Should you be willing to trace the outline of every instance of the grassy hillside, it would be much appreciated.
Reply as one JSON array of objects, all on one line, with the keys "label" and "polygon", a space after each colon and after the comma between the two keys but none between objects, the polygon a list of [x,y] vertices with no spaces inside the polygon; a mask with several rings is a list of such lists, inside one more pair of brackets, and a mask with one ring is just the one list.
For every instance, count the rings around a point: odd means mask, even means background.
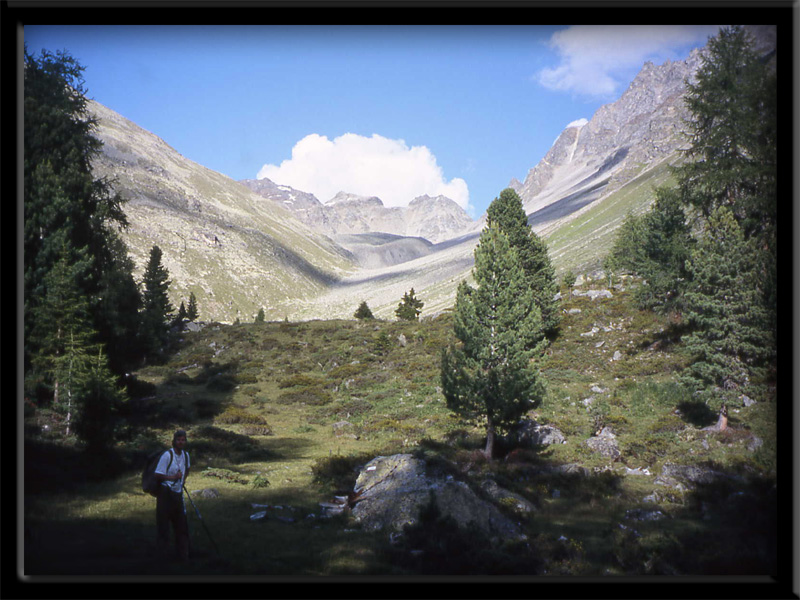
[{"label": "grassy hillside", "polygon": [[[48,411],[28,406],[26,424],[25,572],[31,574],[150,574],[318,576],[383,575],[404,577],[427,573],[538,575],[763,574],[774,572],[776,557],[775,404],[768,399],[731,411],[728,431],[703,431],[717,416],[684,394],[673,381],[685,362],[673,322],[632,307],[629,290],[614,289],[612,299],[565,295],[562,331],[538,366],[548,381],[547,395],[530,416],[561,429],[567,443],[526,449],[503,442],[501,458],[489,463],[481,457],[482,432],[463,425],[446,407],[439,386],[440,349],[452,340],[452,317],[448,314],[416,323],[336,321],[219,325],[184,333],[168,363],[139,370],[115,456],[89,461],[69,439],[65,444],[57,417]],[[535,505],[534,513],[518,514],[511,505],[500,506],[522,524],[529,543],[465,553],[478,545],[437,521],[429,522],[419,547],[390,544],[386,534],[365,532],[344,516],[323,519],[320,504],[352,489],[359,466],[376,456],[410,451],[445,469],[477,490],[487,475]],[[155,500],[139,491],[139,462],[151,448],[167,444],[176,427],[186,428],[194,467],[186,487],[191,490],[217,489],[219,498],[193,497],[220,551],[218,556],[189,505],[194,560],[188,565],[155,563]],[[656,483],[655,478],[667,464],[705,466],[725,474],[719,481],[679,491]],[[607,425],[615,431],[622,456],[616,461],[593,453],[584,442]],[[249,519],[260,510],[267,510],[266,519]]]},{"label": "grassy hillside", "polygon": [[655,188],[668,184],[672,181],[669,170],[670,156],[668,158],[638,175],[600,201],[590,205],[573,218],[545,237],[551,259],[558,274],[570,270],[576,273],[583,273],[595,271],[601,268],[603,260],[613,245],[617,231],[628,214],[640,214],[646,211],[655,199]]}]

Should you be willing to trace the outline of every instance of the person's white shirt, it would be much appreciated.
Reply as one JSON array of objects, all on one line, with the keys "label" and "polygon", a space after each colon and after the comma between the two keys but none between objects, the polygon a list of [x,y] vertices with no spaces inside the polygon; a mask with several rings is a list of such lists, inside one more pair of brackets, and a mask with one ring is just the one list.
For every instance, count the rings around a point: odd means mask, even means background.
[{"label": "person's white shirt", "polygon": [[[182,493],[182,490],[185,474],[190,465],[190,460],[188,454],[184,449],[179,455],[173,448],[164,452],[159,460],[155,473],[168,476],[172,476],[176,474],[180,474],[180,479],[173,481],[163,481],[162,484],[168,487],[173,491],[177,493]],[[170,465],[170,454],[174,455]]]}]

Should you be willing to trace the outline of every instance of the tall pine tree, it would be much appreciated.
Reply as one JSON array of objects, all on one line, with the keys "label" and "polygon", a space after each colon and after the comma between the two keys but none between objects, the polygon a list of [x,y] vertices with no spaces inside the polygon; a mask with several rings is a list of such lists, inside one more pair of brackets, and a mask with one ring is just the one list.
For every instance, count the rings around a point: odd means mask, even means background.
[{"label": "tall pine tree", "polygon": [[556,332],[559,322],[559,304],[556,296],[558,289],[555,272],[550,260],[546,244],[531,228],[520,197],[513,189],[507,188],[491,203],[487,210],[488,223],[495,223],[507,236],[511,245],[517,251],[528,285],[534,293],[535,301],[541,312],[545,334],[551,335]]},{"label": "tall pine tree", "polygon": [[77,289],[86,299],[93,329],[101,334],[102,342],[109,344],[109,355],[118,374],[130,357],[122,356],[132,347],[119,342],[124,338],[131,339],[136,329],[136,294],[132,286],[131,264],[125,260],[127,254],[117,230],[127,224],[120,197],[112,192],[108,181],[94,178],[90,163],[101,147],[101,142],[92,135],[97,122],[87,113],[82,66],[66,52],[52,53],[44,49],[38,57],[29,54],[26,47],[24,54],[24,224],[23,228],[25,363],[28,369],[31,356],[38,351],[39,339],[33,335],[34,317],[38,305],[45,293],[45,279],[60,258],[64,244],[68,247],[70,256],[81,256],[73,264],[72,272]]},{"label": "tall pine tree", "polygon": [[169,341],[169,331],[174,309],[169,300],[168,291],[170,283],[168,270],[162,265],[162,250],[155,244],[151,249],[148,262],[143,276],[142,309],[142,343],[148,358],[156,361],[163,357]]},{"label": "tall pine tree", "polygon": [[691,160],[676,170],[684,203],[697,207],[707,218],[716,206],[729,205],[748,236],[771,230],[777,215],[776,176],[777,152],[777,83],[775,74],[754,51],[752,37],[740,26],[724,27],[717,36],[709,40],[708,50],[694,82],[689,82],[686,103],[693,116],[689,122],[691,146],[686,152]]},{"label": "tall pine tree", "polygon": [[460,343],[442,351],[441,381],[448,408],[472,423],[485,425],[487,439],[484,453],[489,458],[493,458],[496,436],[517,422],[521,416],[540,402],[544,392],[544,382],[531,364],[531,359],[541,354],[545,344],[541,312],[525,274],[519,254],[497,224],[492,223],[482,232],[479,244],[475,251],[475,265],[473,273],[477,288],[473,288],[464,281],[458,288],[455,311],[454,332]]},{"label": "tall pine tree", "polygon": [[[70,254],[64,242],[60,258],[42,280],[44,296],[33,310],[33,336],[37,341],[26,376],[26,387],[46,403],[50,402],[55,411],[64,416],[65,432],[69,436],[74,423],[74,432],[93,449],[111,444],[109,439],[101,440],[94,437],[94,431],[110,431],[113,427],[114,414],[126,395],[116,384],[91,323],[88,302],[77,287],[75,275],[82,269],[80,260]],[[105,383],[99,388],[95,385],[99,380]]]},{"label": "tall pine tree", "polygon": [[614,246],[604,262],[604,268],[611,273],[625,271],[636,273],[644,279],[645,283],[636,289],[635,296],[640,308],[654,310],[661,313],[680,309],[681,295],[688,275],[684,266],[694,242],[684,211],[681,206],[676,190],[664,187],[656,189],[656,200],[650,210],[642,216],[629,215],[618,231]]},{"label": "tall pine tree", "polygon": [[775,357],[775,341],[770,324],[770,315],[760,300],[763,294],[756,266],[761,250],[751,240],[747,241],[730,208],[720,207],[710,213],[708,227],[687,265],[694,285],[685,295],[686,319],[694,331],[683,339],[694,360],[683,375],[682,380],[697,396],[714,405],[740,404],[739,398],[744,394],[754,394],[755,384],[764,381],[767,367]]}]

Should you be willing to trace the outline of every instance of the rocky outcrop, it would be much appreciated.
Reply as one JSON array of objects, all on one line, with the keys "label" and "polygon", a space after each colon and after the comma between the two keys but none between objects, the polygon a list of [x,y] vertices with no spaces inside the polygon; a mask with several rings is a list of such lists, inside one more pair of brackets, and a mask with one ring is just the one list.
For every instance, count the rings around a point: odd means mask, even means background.
[{"label": "rocky outcrop", "polygon": [[543,445],[562,444],[566,443],[566,439],[562,432],[557,428],[553,426],[545,424],[539,424],[530,419],[526,419],[521,422],[514,432],[513,436],[513,440],[516,445],[525,446],[534,446]]},{"label": "rocky outcrop", "polygon": [[427,474],[425,462],[408,454],[401,454],[385,457],[377,457],[365,465],[357,479],[354,490],[352,516],[367,530],[401,531],[404,526],[416,523],[421,510],[433,499],[442,515],[452,517],[461,527],[474,526],[491,538],[508,539],[521,537],[520,528],[491,503],[481,498],[465,483],[449,477],[436,477]]},{"label": "rocky outcrop", "polygon": [[620,451],[618,442],[615,435],[608,426],[596,435],[586,440],[585,444],[594,452],[599,454],[604,457],[615,459],[620,456]]}]

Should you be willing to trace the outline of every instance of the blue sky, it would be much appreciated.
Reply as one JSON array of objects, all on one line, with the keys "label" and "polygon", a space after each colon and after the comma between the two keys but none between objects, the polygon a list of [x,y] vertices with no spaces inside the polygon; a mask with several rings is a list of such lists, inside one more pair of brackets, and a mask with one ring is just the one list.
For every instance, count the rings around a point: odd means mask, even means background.
[{"label": "blue sky", "polygon": [[323,203],[339,191],[379,196],[387,206],[405,205],[418,195],[448,195],[477,218],[514,177],[523,180],[569,123],[590,118],[599,107],[620,97],[644,62],[684,59],[693,47],[702,46],[718,27],[706,26],[323,26],[112,26],[26,25],[24,35],[29,52],[66,50],[83,65],[87,95],[155,134],[186,157],[236,180],[262,177],[315,194]]}]

